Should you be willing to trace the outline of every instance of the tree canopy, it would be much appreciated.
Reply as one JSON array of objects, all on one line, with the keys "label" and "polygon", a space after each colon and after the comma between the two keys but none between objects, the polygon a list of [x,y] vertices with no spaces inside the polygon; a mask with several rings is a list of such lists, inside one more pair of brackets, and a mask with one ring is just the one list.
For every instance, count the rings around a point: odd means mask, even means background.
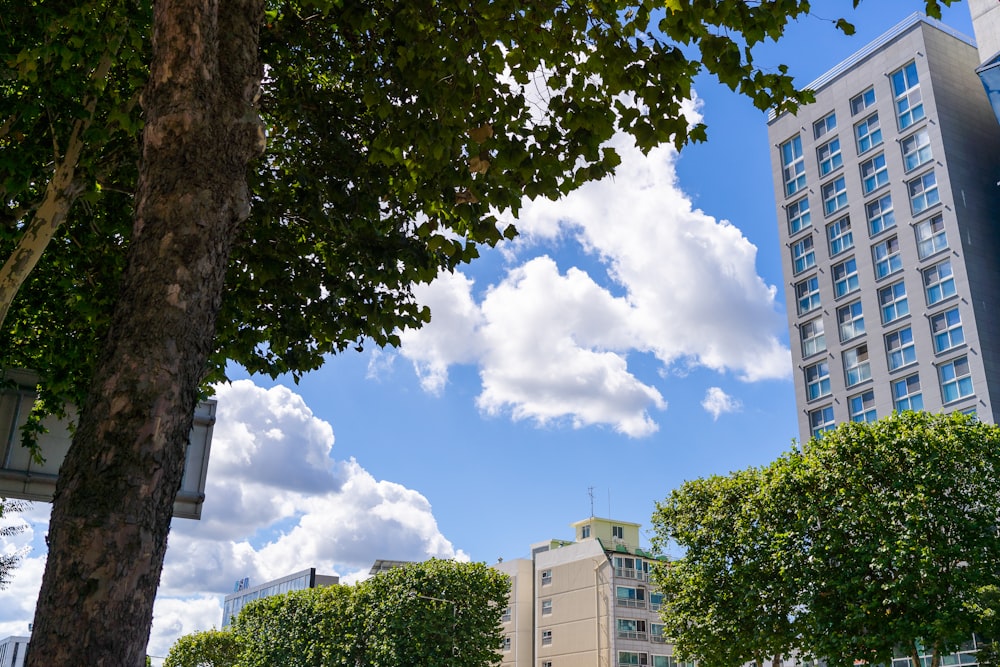
[{"label": "tree canopy", "polygon": [[768,466],[686,483],[657,507],[653,522],[659,549],[675,542],[685,551],[683,557],[656,570],[654,578],[665,594],[662,615],[679,655],[713,664],[734,665],[792,655],[826,659],[831,665],[888,664],[898,651],[920,667],[919,656],[926,647],[936,667],[941,657],[984,628],[996,612],[995,574],[1000,564],[997,518],[1000,514],[1000,428],[961,414],[949,416],[907,412],[869,424],[848,423],[784,455]]},{"label": "tree canopy", "polygon": [[[0,537],[4,538],[13,536],[22,533],[26,526],[22,523],[9,523],[10,516],[26,509],[27,504],[21,501],[0,498]],[[24,549],[13,552],[0,553],[0,590],[9,584],[12,572],[25,554]]]},{"label": "tree canopy", "polygon": [[510,583],[505,574],[484,565],[432,559],[422,563],[412,563],[381,573],[354,586],[334,585],[260,599],[245,606],[229,630],[199,632],[180,638],[169,652],[164,667],[269,667],[277,664],[292,667],[331,667],[348,664],[411,667],[450,665],[458,667],[487,667],[499,663],[500,617],[507,604]]}]

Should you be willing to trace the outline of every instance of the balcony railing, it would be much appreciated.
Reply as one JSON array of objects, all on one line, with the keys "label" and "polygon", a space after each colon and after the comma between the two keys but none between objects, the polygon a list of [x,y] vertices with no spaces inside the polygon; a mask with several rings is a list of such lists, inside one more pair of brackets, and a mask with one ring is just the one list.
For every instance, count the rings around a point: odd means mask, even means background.
[{"label": "balcony railing", "polygon": [[618,597],[617,602],[618,606],[628,607],[629,608],[642,609],[646,609],[646,601],[628,598]]},{"label": "balcony railing", "polygon": [[630,631],[618,630],[617,634],[618,638],[623,639],[646,641],[647,639],[647,632]]},{"label": "balcony railing", "polygon": [[667,641],[666,637],[662,634],[650,634],[650,641],[654,643],[666,643]]},{"label": "balcony railing", "polygon": [[620,578],[635,580],[644,582],[648,580],[648,575],[645,571],[629,568],[615,567],[615,575]]}]

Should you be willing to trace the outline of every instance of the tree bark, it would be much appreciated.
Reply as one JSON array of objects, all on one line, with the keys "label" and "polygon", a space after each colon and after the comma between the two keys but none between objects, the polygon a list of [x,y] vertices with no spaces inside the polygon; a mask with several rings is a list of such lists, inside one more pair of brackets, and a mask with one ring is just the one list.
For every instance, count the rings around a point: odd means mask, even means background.
[{"label": "tree bark", "polygon": [[228,258],[237,230],[249,213],[246,167],[263,149],[261,124],[253,106],[263,75],[258,53],[258,30],[263,14],[263,0],[157,0],[154,5],[153,62],[143,101],[146,117],[133,233],[126,271],[107,340],[71,447],[60,472],[49,532],[49,551],[26,663],[28,667],[143,665],[174,501],[182,478],[184,455],[200,383],[211,351]]}]

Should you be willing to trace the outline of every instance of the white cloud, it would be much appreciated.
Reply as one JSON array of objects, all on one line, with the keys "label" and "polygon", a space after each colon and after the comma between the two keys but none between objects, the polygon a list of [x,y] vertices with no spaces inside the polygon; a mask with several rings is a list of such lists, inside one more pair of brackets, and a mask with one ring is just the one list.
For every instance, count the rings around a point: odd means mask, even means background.
[{"label": "white cloud", "polygon": [[740,411],[742,407],[741,401],[728,395],[720,387],[710,387],[701,403],[702,407],[717,420],[721,414]]},{"label": "white cloud", "polygon": [[[440,533],[429,502],[421,493],[390,481],[376,479],[355,460],[337,461],[331,457],[335,434],[330,424],[316,417],[301,397],[283,386],[265,389],[245,380],[217,387],[218,410],[213,439],[202,521],[174,520],[156,603],[149,653],[163,657],[179,635],[222,625],[222,599],[237,578],[250,577],[252,585],[313,566],[321,574],[340,574],[346,583],[363,579],[376,559],[423,560],[432,557],[469,559]],[[45,560],[44,554],[31,554],[15,572],[10,588],[0,591],[0,635],[25,633],[32,617]],[[47,504],[35,504],[45,509],[24,513],[32,528],[16,538],[0,539],[0,550],[36,542],[48,519]]]},{"label": "white cloud", "polygon": [[[756,249],[734,225],[695,209],[677,182],[675,166],[678,155],[671,147],[656,148],[644,157],[626,138],[618,137],[612,143],[623,159],[615,177],[586,185],[558,201],[543,199],[526,203],[516,223],[523,236],[505,249],[512,266],[499,282],[475,296],[471,279],[452,273],[417,291],[417,297],[430,306],[435,319],[423,329],[403,333],[400,353],[413,363],[425,389],[440,394],[452,364],[478,364],[482,385],[477,405],[488,414],[508,413],[513,419],[530,419],[542,424],[564,422],[577,426],[605,423],[630,436],[648,435],[658,428],[650,413],[667,407],[659,389],[639,379],[627,361],[630,353],[651,353],[662,365],[662,378],[675,378],[698,366],[748,382],[789,377],[790,352],[780,339],[786,325],[777,305],[775,287],[766,284],[756,272]],[[544,250],[564,243],[571,236],[603,267],[604,276],[574,267],[561,271]]]}]

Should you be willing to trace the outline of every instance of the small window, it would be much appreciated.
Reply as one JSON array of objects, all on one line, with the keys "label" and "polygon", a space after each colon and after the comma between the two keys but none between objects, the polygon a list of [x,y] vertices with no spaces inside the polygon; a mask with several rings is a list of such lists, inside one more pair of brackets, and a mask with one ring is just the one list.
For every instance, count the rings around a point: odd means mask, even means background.
[{"label": "small window", "polygon": [[865,330],[861,301],[858,300],[837,309],[837,317],[839,328],[839,332],[841,343],[864,334]]},{"label": "small window", "polygon": [[512,617],[512,608],[509,606],[505,608],[505,609],[501,617],[501,622],[509,622]]},{"label": "small window", "polygon": [[886,347],[888,370],[893,371],[916,362],[916,354],[911,327],[907,327],[885,335],[885,345]]},{"label": "small window", "polygon": [[510,651],[512,641],[510,636],[506,636],[502,639],[501,646],[501,650],[505,652]]},{"label": "small window", "polygon": [[942,215],[938,214],[927,220],[919,222],[914,226],[918,248],[918,255],[921,260],[949,247]]},{"label": "small window", "polygon": [[552,612],[552,599],[541,600],[541,615],[550,615]]},{"label": "small window", "polygon": [[801,345],[803,359],[822,352],[826,351],[826,347],[823,322],[822,317],[817,319],[803,323],[800,328]]},{"label": "small window", "polygon": [[541,634],[541,643],[543,646],[552,644],[552,630],[543,630]]},{"label": "small window", "polygon": [[851,420],[855,422],[876,422],[877,416],[875,407],[874,390],[869,390],[848,399]]},{"label": "small window", "polygon": [[591,527],[589,524],[582,526],[581,531],[581,539],[588,539],[591,535]]},{"label": "small window", "polygon": [[612,537],[618,539],[624,539],[624,531],[623,526],[612,526]]},{"label": "small window", "polygon": [[956,290],[953,272],[950,259],[948,259],[922,271],[927,304],[932,305],[937,303],[956,294]]},{"label": "small window", "polygon": [[895,226],[896,223],[894,213],[892,201],[890,194],[886,194],[881,197],[873,201],[866,204],[866,214],[869,226],[870,236],[873,237],[885,230]]},{"label": "small window", "polygon": [[801,315],[812,311],[820,306],[819,280],[817,276],[813,276],[795,284],[795,292],[797,303],[798,314]]},{"label": "small window", "polygon": [[552,583],[552,574],[551,570],[543,570],[541,573],[541,581],[542,585],[547,585]]},{"label": "small window", "polygon": [[854,245],[851,223],[848,215],[826,226],[829,245],[829,255],[833,257],[853,247]]},{"label": "small window", "polygon": [[542,661],[542,667],[552,667],[552,661]]},{"label": "small window", "polygon": [[856,262],[855,258],[851,257],[833,266],[831,272],[833,280],[835,296],[839,298],[843,296],[859,289],[859,281]]},{"label": "small window", "polygon": [[940,197],[936,180],[936,175],[934,171],[931,171],[907,183],[910,198],[911,208],[913,215],[917,215],[940,202]]},{"label": "small window", "polygon": [[786,208],[786,214],[788,222],[789,234],[794,235],[811,225],[811,220],[808,197],[790,204]]},{"label": "small window", "polygon": [[883,324],[888,324],[909,314],[908,301],[904,282],[900,281],[879,289],[878,294],[879,302]]},{"label": "small window", "polygon": [[843,162],[839,138],[835,137],[827,143],[823,144],[817,148],[817,159],[819,167],[819,172],[821,177],[826,176],[842,166]]},{"label": "small window", "polygon": [[809,413],[810,428],[813,437],[819,437],[825,432],[833,430],[835,426],[833,406],[825,406]]},{"label": "small window", "polygon": [[918,76],[915,62],[911,62],[890,75],[892,86],[899,128],[904,129],[923,118],[924,114]]},{"label": "small window", "polygon": [[894,405],[895,410],[900,412],[908,410],[917,411],[923,410],[923,403],[919,377],[919,374],[914,374],[899,380],[893,381],[892,385]]},{"label": "small window", "polygon": [[957,347],[965,343],[963,328],[959,311],[956,307],[930,317],[930,323],[935,352],[940,353]]},{"label": "small window", "polygon": [[873,88],[870,88],[862,93],[850,99],[851,115],[856,115],[873,106],[876,100],[875,93]]},{"label": "small window", "polygon": [[804,371],[806,384],[807,398],[811,401],[831,394],[831,390],[829,366],[828,362],[824,360],[806,367]]},{"label": "small window", "polygon": [[871,374],[870,365],[867,344],[848,350],[843,353],[843,360],[846,386],[851,387],[871,379]]},{"label": "small window", "polygon": [[902,269],[902,263],[900,255],[900,249],[897,236],[893,236],[877,244],[873,248],[873,256],[876,279],[881,279]]},{"label": "small window", "polygon": [[932,154],[928,130],[922,129],[914,134],[901,140],[900,144],[902,152],[905,171],[909,172],[918,167],[931,161],[933,156]]},{"label": "small window", "polygon": [[787,197],[803,189],[806,184],[805,165],[800,136],[796,136],[782,144],[780,148],[783,169],[784,189]]},{"label": "small window", "polygon": [[818,139],[836,128],[837,124],[835,112],[830,112],[832,113],[813,123],[814,139]]},{"label": "small window", "polygon": [[841,176],[833,181],[822,186],[821,191],[824,207],[825,214],[829,215],[847,206],[848,202],[845,177]]},{"label": "small window", "polygon": [[941,385],[942,399],[945,404],[973,395],[973,385],[967,357],[963,356],[944,364],[939,367],[939,376]]},{"label": "small window", "polygon": [[799,273],[815,266],[815,255],[813,239],[811,234],[792,244],[791,249],[794,273]]},{"label": "small window", "polygon": [[881,153],[861,163],[860,167],[863,193],[866,195],[871,193],[889,183],[889,177],[884,153]]},{"label": "small window", "polygon": [[864,153],[882,144],[882,135],[877,112],[859,123],[855,127],[855,132],[857,143],[857,151],[859,155]]}]

